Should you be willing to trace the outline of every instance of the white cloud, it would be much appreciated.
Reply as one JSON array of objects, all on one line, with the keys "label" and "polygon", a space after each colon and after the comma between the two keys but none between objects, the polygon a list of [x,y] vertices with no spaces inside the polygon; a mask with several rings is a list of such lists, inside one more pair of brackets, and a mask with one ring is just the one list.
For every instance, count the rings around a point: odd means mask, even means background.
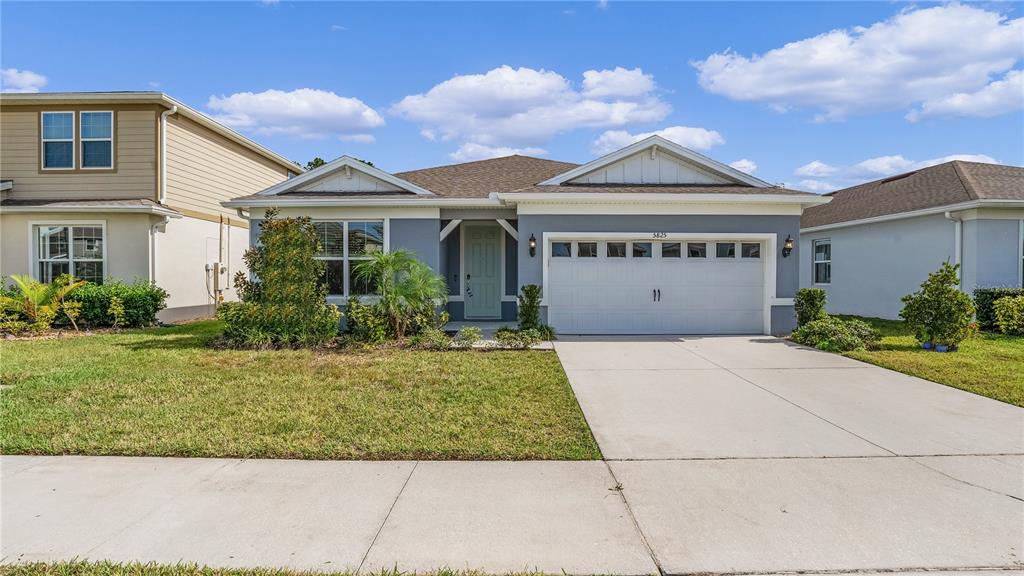
[{"label": "white cloud", "polygon": [[477,160],[481,160],[518,154],[535,156],[547,154],[545,149],[534,147],[519,148],[505,147],[493,147],[475,143],[466,143],[461,146],[454,152],[448,155],[457,162],[465,162]]},{"label": "white cloud", "polygon": [[799,182],[798,186],[806,190],[817,192],[825,192],[920,169],[956,160],[987,163],[999,163],[996,159],[984,154],[955,154],[924,160],[913,160],[900,155],[889,155],[870,158],[848,166],[834,166],[815,160],[796,169],[794,174],[810,177]]},{"label": "white cloud", "polygon": [[597,8],[601,10],[606,10],[609,6],[609,0],[598,0],[597,3]]},{"label": "white cloud", "polygon": [[[971,101],[972,105],[960,107],[960,112],[981,115],[996,114],[1005,109],[1003,96],[996,98],[998,104],[986,102],[986,90],[993,78],[1009,72],[1024,55],[1024,17],[1011,20],[1000,13],[970,5],[951,4],[923,9],[907,9],[886,20],[863,27],[834,30],[748,57],[728,50],[693,63],[698,71],[699,84],[707,91],[738,100],[764,103],[779,110],[805,106],[819,111],[818,119],[840,119],[849,115],[883,110],[904,109],[920,104],[942,110],[947,99],[959,94],[984,93]],[[1010,88],[997,84],[988,89],[999,94]]]},{"label": "white cloud", "polygon": [[753,174],[757,169],[757,165],[753,160],[745,159],[740,159],[730,163],[729,166],[735,169],[748,174]]},{"label": "white cloud", "polygon": [[593,143],[591,148],[594,154],[601,155],[609,153],[654,135],[658,135],[687,148],[699,150],[706,150],[714,146],[724,144],[725,140],[719,132],[698,127],[672,126],[654,132],[630,133],[624,130],[617,130],[607,131],[600,135]]},{"label": "white cloud", "polygon": [[330,31],[335,32],[348,30],[345,26],[337,24],[332,24],[330,27]]},{"label": "white cloud", "polygon": [[815,160],[796,169],[795,174],[802,176],[815,177],[826,177],[836,173],[838,169],[825,163]]},{"label": "white cloud", "polygon": [[596,98],[623,97],[627,98],[641,96],[651,92],[656,88],[653,76],[645,73],[639,68],[629,70],[618,66],[614,70],[588,70],[583,73],[583,96],[590,98]]},{"label": "white cloud", "polygon": [[908,121],[915,122],[925,117],[942,115],[961,116],[992,117],[1024,108],[1024,70],[1011,70],[1000,80],[993,81],[980,90],[972,93],[959,93],[923,102],[920,108],[907,114]]},{"label": "white cloud", "polygon": [[371,134],[345,134],[338,136],[339,140],[347,142],[370,143],[375,142],[375,137]]},{"label": "white cloud", "polygon": [[47,78],[40,74],[27,70],[21,70],[14,68],[5,68],[0,71],[0,91],[5,92],[35,93],[47,84]]},{"label": "white cloud", "polygon": [[365,131],[384,125],[384,120],[375,110],[356,98],[340,96],[330,91],[304,88],[291,91],[269,90],[259,93],[243,92],[225,96],[211,96],[207,104],[208,109],[215,111],[214,118],[230,127],[268,136],[281,135],[303,138],[322,138],[335,135],[341,138],[366,140],[372,137]]},{"label": "white cloud", "polygon": [[391,108],[392,112],[404,118],[421,124],[421,134],[432,140],[479,144],[491,147],[515,147],[538,146],[557,134],[577,129],[623,127],[629,124],[660,121],[670,113],[672,107],[654,94],[654,80],[639,69],[591,71],[584,73],[584,90],[577,89],[568,79],[553,71],[502,66],[480,74],[458,75],[436,85],[424,93],[407,96]]}]

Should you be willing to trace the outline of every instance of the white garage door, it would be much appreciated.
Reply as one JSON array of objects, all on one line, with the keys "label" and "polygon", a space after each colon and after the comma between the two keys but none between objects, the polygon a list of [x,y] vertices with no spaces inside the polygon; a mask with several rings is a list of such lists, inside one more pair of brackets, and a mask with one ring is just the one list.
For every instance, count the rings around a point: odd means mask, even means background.
[{"label": "white garage door", "polygon": [[764,242],[757,240],[635,240],[582,238],[551,241],[548,246],[547,302],[549,323],[559,332],[569,334],[759,334],[764,332],[765,265]]}]

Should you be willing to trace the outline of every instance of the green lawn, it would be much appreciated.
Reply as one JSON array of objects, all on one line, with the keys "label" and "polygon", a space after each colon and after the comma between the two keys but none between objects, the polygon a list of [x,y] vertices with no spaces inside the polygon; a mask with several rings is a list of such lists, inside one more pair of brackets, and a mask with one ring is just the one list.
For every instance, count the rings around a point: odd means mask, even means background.
[{"label": "green lawn", "polygon": [[850,357],[1019,406],[1024,407],[1024,338],[997,334],[983,333],[980,337],[963,342],[956,353],[941,353],[923,350],[903,322],[870,318],[860,318],[880,330],[883,336],[880,349],[845,353]]},{"label": "green lawn", "polygon": [[221,332],[220,323],[209,321],[176,327],[48,340],[0,342],[0,452],[7,454],[71,454],[330,459],[595,459],[601,456],[554,351],[431,351],[383,350],[364,352],[291,350],[251,351],[212,349],[206,345]]},{"label": "green lawn", "polygon": [[[351,572],[312,573],[278,569],[233,569],[211,568],[188,564],[166,565],[134,563],[122,564],[107,562],[76,562],[38,563],[0,566],[0,575],[9,576],[350,576]],[[421,574],[421,576],[485,576],[479,571],[460,571],[444,569]],[[414,576],[414,573],[400,572],[395,570],[370,573],[372,576]],[[519,573],[505,576],[540,576],[540,573]]]}]

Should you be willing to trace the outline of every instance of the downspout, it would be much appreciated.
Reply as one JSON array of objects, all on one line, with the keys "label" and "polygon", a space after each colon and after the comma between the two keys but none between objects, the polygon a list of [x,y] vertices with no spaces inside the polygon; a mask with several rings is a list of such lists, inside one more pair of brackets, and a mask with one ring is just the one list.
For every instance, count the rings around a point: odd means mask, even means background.
[{"label": "downspout", "polygon": [[167,117],[176,113],[178,109],[177,105],[172,105],[171,108],[161,113],[160,118],[161,148],[160,169],[160,187],[158,200],[160,204],[165,204],[167,192],[167,188],[166,181],[167,177],[166,162],[167,157],[166,148]]},{"label": "downspout", "polygon": [[[954,264],[957,265],[961,264],[962,260],[962,222],[961,218],[953,216],[951,211],[946,211],[944,215],[946,219],[954,222],[955,226],[954,260]],[[961,268],[959,272],[960,287],[961,291],[963,288],[963,269]]]}]

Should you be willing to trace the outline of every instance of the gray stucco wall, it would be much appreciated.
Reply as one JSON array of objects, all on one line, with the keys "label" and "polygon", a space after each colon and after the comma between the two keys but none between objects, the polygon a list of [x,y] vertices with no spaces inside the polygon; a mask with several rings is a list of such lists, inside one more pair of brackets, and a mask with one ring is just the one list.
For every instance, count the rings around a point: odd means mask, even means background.
[{"label": "gray stucco wall", "polygon": [[435,219],[401,219],[393,218],[389,220],[390,250],[403,248],[414,252],[417,258],[430,266],[434,271],[440,271],[440,246],[439,242],[440,222]]},{"label": "gray stucco wall", "polygon": [[[800,287],[820,287],[827,291],[827,310],[832,313],[896,319],[902,306],[901,297],[916,290],[929,273],[935,271],[945,261],[954,262],[955,225],[941,214],[802,234],[800,240]],[[813,285],[812,280],[813,240],[826,238],[831,240],[832,262],[831,285]]]},{"label": "gray stucco wall", "polygon": [[963,225],[963,289],[969,293],[976,287],[994,287],[1005,286],[1016,287],[1021,285],[1019,252],[1020,236],[1020,221],[1009,219],[978,219],[965,221]]},{"label": "gray stucco wall", "polygon": [[[683,215],[679,216],[661,215],[520,215],[518,229],[521,240],[518,248],[520,285],[543,283],[543,232],[594,232],[651,233],[656,232],[679,233],[754,233],[759,234],[768,233],[777,235],[777,267],[776,296],[780,298],[793,298],[799,285],[799,273],[801,253],[798,245],[787,259],[781,256],[782,241],[788,236],[799,239],[799,216],[729,216]],[[795,324],[791,306],[779,306],[772,309],[772,332],[776,334],[788,333]],[[537,252],[535,257],[530,257],[527,239],[533,234],[537,240]]]}]

